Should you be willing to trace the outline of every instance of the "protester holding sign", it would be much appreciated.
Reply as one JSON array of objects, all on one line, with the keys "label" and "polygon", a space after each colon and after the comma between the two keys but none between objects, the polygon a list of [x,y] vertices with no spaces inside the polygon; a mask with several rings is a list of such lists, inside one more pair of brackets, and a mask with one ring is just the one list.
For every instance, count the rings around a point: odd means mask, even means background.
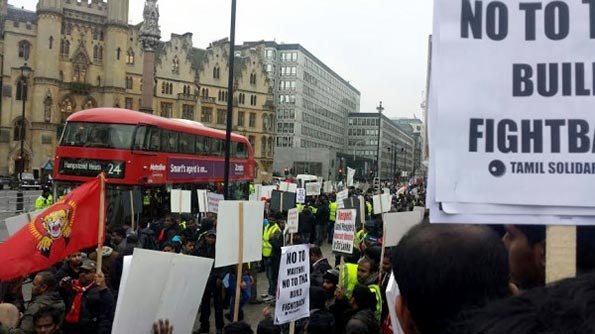
[{"label": "protester holding sign", "polygon": [[[200,326],[199,333],[209,333],[210,325],[209,319],[211,312],[211,299],[213,303],[215,314],[215,324],[217,330],[222,330],[224,325],[223,314],[222,285],[222,280],[226,272],[224,268],[214,268],[214,262],[208,279],[205,290],[203,294],[200,309]],[[211,230],[206,233],[205,238],[196,246],[195,255],[207,258],[215,259],[216,230]]]}]

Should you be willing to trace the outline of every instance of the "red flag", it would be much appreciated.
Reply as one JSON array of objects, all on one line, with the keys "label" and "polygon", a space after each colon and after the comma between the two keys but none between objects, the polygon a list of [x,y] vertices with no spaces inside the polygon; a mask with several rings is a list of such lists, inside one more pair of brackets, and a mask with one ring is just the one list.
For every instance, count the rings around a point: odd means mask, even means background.
[{"label": "red flag", "polygon": [[45,269],[76,251],[98,245],[101,185],[102,179],[99,177],[76,188],[44,211],[0,246],[0,281],[10,279]]}]

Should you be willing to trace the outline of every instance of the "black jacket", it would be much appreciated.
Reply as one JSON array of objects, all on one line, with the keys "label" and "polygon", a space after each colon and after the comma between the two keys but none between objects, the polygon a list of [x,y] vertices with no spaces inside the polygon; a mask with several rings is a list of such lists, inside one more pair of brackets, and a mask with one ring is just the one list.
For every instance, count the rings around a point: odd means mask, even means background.
[{"label": "black jacket", "polygon": [[326,272],[327,270],[332,269],[327,259],[326,258],[322,258],[317,262],[313,264],[310,275],[311,277],[311,285],[316,286],[322,286],[323,280],[323,276]]},{"label": "black jacket", "polygon": [[359,310],[353,315],[347,323],[344,333],[347,334],[380,334],[380,326],[377,320],[376,320],[374,312],[370,310]]},{"label": "black jacket", "polygon": [[[93,286],[83,293],[80,317],[79,321],[75,323],[64,322],[64,332],[75,334],[110,334],[111,330],[115,308],[115,304],[113,296],[109,289],[101,289],[97,286]],[[70,290],[66,304],[68,313],[76,295],[75,290]]]}]

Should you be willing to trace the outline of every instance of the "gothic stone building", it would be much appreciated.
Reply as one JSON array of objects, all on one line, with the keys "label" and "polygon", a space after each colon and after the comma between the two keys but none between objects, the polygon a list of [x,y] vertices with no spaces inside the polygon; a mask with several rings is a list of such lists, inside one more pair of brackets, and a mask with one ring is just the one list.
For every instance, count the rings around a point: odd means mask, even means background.
[{"label": "gothic stone building", "polygon": [[[100,0],[39,0],[36,13],[8,5],[7,0],[0,0],[0,51],[2,66],[2,84],[0,110],[0,156],[8,158],[0,160],[0,175],[12,174],[18,171],[22,162],[24,171],[40,175],[52,160],[63,123],[74,112],[93,107],[118,107],[139,110],[141,106],[144,49],[141,39],[141,25],[128,25],[128,0],[112,0],[107,2]],[[226,106],[227,60],[228,41],[213,42],[206,50],[193,47],[191,32],[182,35],[172,34],[169,41],[159,41],[155,47],[154,86],[151,112],[166,117],[184,118],[202,122],[206,126],[224,128],[220,113]],[[257,160],[257,181],[269,181],[272,175],[272,163],[274,128],[274,113],[272,91],[259,53],[244,49],[236,58],[234,105],[234,131],[248,137],[252,143]],[[32,69],[28,75],[22,76],[21,69],[25,64]],[[23,154],[21,154],[21,136],[24,136]],[[25,111],[22,119],[23,97]],[[154,6],[156,0],[147,0]]]}]

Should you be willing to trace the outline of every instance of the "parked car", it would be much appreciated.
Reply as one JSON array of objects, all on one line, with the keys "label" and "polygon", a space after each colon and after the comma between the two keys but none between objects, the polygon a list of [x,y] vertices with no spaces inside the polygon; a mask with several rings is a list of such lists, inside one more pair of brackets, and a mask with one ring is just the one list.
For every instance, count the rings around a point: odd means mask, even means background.
[{"label": "parked car", "polygon": [[22,189],[36,189],[41,190],[42,186],[39,181],[40,180],[35,179],[32,173],[27,173],[23,172],[22,174],[21,172],[21,182],[20,184]]},{"label": "parked car", "polygon": [[9,189],[11,184],[11,177],[9,176],[0,176],[0,190],[5,189]]}]

